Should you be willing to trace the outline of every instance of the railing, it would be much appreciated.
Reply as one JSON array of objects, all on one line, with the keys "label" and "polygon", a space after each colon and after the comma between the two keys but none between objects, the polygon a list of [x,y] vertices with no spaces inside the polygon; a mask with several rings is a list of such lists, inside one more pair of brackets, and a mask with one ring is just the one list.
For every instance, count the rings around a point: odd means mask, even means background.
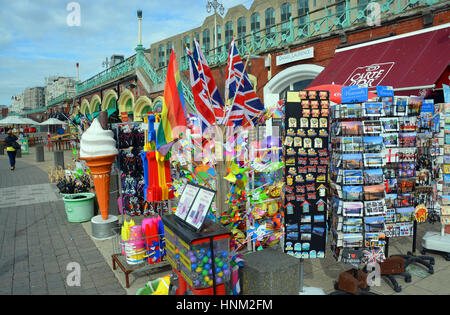
[{"label": "railing", "polygon": [[68,99],[73,98],[74,94],[73,93],[69,93],[65,92],[64,93],[54,98],[49,100],[47,103],[47,107],[49,107],[62,102]]},{"label": "railing", "polygon": [[77,95],[85,91],[100,85],[116,78],[124,75],[129,72],[134,70],[135,68],[136,55],[133,55],[124,61],[116,65],[101,72],[87,80],[76,85],[76,93]]},{"label": "railing", "polygon": [[[289,21],[284,21],[264,29],[236,39],[237,47],[241,56],[249,55],[251,53],[256,54],[284,46],[319,35],[327,34],[334,31],[341,30],[363,23],[374,25],[376,21],[374,19],[378,14],[377,9],[379,9],[379,17],[384,18],[405,12],[410,8],[416,8],[422,6],[427,6],[442,2],[446,2],[446,0],[376,0],[363,4],[351,7],[349,0],[344,0],[317,10],[295,17],[291,17]],[[209,65],[212,66],[227,62],[229,42],[213,49],[205,52],[206,57]],[[189,62],[184,56],[180,58],[180,70],[184,71],[189,69]]]},{"label": "railing", "polygon": [[27,115],[36,113],[45,112],[47,108],[45,107],[39,107],[41,108],[37,108],[32,110],[28,110],[24,111],[24,114]]}]

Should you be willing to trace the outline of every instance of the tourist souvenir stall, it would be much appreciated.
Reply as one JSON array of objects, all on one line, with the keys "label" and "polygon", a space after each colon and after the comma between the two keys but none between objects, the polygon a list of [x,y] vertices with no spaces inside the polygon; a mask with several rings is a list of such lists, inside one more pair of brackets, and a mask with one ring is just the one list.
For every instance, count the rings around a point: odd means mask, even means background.
[{"label": "tourist souvenir stall", "polygon": [[[386,277],[392,284],[394,290],[400,293],[401,287],[393,276],[402,275],[407,283],[412,280],[407,268],[413,263],[418,263],[426,268],[428,273],[433,273],[434,258],[429,256],[416,256],[417,232],[417,224],[425,222],[435,223],[439,214],[438,194],[439,184],[438,176],[440,144],[442,141],[435,135],[440,132],[439,112],[440,106],[435,105],[433,101],[417,97],[394,96],[392,88],[378,86],[377,91],[378,97],[367,101],[367,88],[350,87],[342,89],[342,104],[336,104],[332,110],[332,119],[331,140],[333,151],[331,158],[331,202],[332,218],[331,222],[332,248],[335,258],[354,267],[354,272],[349,271],[340,275],[336,288],[342,291],[356,293],[360,289],[367,289],[362,280],[368,274],[361,270],[355,271],[362,265],[379,264],[381,275]],[[398,237],[412,237],[412,250],[405,255],[399,253],[389,257],[389,240]]]},{"label": "tourist souvenir stall", "polygon": [[446,260],[450,260],[450,203],[449,194],[450,180],[449,175],[450,171],[448,167],[450,163],[450,153],[449,148],[450,140],[449,136],[450,124],[449,113],[450,115],[450,103],[436,104],[433,118],[432,131],[432,136],[430,140],[432,144],[430,155],[431,167],[435,180],[433,183],[433,197],[436,201],[434,212],[437,218],[440,214],[441,232],[427,232],[422,240],[422,250],[421,252],[424,256],[427,252],[443,254]]}]

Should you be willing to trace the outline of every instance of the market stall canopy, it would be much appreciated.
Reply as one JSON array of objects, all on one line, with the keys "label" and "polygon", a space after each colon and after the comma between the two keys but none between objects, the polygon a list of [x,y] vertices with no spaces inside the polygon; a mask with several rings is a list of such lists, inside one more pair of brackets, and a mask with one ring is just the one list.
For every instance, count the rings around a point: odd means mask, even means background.
[{"label": "market stall canopy", "polygon": [[23,118],[20,118],[23,120],[24,124],[29,125],[39,125],[40,123],[29,118],[25,118],[27,117]]},{"label": "market stall canopy", "polygon": [[415,90],[427,88],[432,88],[444,72],[449,64],[450,60],[450,23],[426,29],[348,47],[337,49],[334,58],[328,65],[309,86],[311,87],[333,83],[343,85],[367,85],[371,91],[378,85],[392,86],[395,90]]},{"label": "market stall canopy", "polygon": [[0,125],[39,125],[39,123],[31,119],[17,116],[7,116],[7,117],[1,120],[0,121]]},{"label": "market stall canopy", "polygon": [[41,123],[38,124],[42,126],[45,125],[65,125],[68,123],[63,121],[62,121],[55,118],[49,118],[49,119]]}]

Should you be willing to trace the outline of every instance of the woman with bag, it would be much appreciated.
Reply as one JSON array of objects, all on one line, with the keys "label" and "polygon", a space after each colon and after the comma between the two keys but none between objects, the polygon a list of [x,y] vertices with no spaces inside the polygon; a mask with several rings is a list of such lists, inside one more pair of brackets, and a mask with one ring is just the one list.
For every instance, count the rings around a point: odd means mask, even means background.
[{"label": "woman with bag", "polygon": [[16,150],[20,149],[20,144],[16,142],[19,139],[13,134],[12,129],[8,130],[8,135],[5,140],[7,149],[7,151],[10,163],[11,168],[12,172],[15,168]]}]

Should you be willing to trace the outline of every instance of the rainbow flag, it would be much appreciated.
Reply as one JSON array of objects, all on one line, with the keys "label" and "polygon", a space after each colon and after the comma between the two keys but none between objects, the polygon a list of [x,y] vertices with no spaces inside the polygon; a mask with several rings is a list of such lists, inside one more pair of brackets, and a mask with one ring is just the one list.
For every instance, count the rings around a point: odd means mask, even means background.
[{"label": "rainbow flag", "polygon": [[185,101],[182,88],[181,78],[174,51],[172,48],[166,79],[163,100],[163,109],[161,115],[161,119],[158,127],[156,139],[156,147],[158,151],[161,154],[165,156],[173,143],[173,141],[179,138],[180,133],[185,133],[187,126],[187,116],[185,106]]}]

